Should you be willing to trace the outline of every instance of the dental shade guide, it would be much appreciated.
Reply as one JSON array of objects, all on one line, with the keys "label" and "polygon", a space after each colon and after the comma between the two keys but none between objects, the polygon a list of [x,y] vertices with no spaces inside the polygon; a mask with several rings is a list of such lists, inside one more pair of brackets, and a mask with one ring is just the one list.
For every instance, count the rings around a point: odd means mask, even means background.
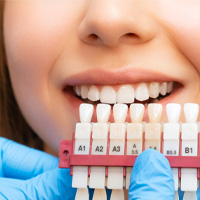
[{"label": "dental shade guide", "polygon": [[[97,122],[91,123],[94,107],[90,104],[81,104],[79,109],[80,115],[80,123],[77,123],[75,131],[72,141],[66,140],[61,141],[60,145],[59,160],[59,168],[70,168],[70,174],[73,175],[72,180],[72,187],[78,188],[75,200],[89,200],[89,196],[87,186],[95,189],[93,197],[93,200],[102,200],[107,199],[106,194],[105,187],[112,189],[111,200],[124,199],[124,195],[123,188],[129,189],[130,179],[130,175],[137,156],[144,150],[150,147],[155,149],[164,154],[169,161],[174,178],[175,186],[175,199],[178,200],[178,188],[185,192],[184,196],[184,200],[193,200],[197,199],[196,192],[198,186],[198,182],[200,178],[200,150],[197,145],[200,145],[199,130],[200,124],[196,123],[200,106],[196,104],[184,104],[184,110],[186,122],[180,124],[179,120],[181,109],[180,105],[171,103],[166,105],[166,112],[169,123],[160,123],[162,112],[162,106],[159,104],[149,104],[148,108],[149,122],[147,123],[142,122],[144,111],[144,105],[135,103],[130,105],[130,109],[126,104],[115,104],[111,112],[111,105],[105,104],[98,104],[96,108]],[[109,117],[113,114],[114,118],[114,123],[109,123]],[[126,122],[127,113],[130,114],[130,119],[131,123]]]},{"label": "dental shade guide", "polygon": [[[189,103],[184,105],[184,112],[186,120],[186,121],[187,122],[182,124],[182,156],[188,155],[189,156],[197,156],[198,152],[198,129],[197,120],[199,111],[199,107],[198,104],[195,104]],[[196,168],[183,168],[185,169],[181,169],[181,190],[186,191],[184,194],[183,200],[188,200],[193,199],[195,200],[197,188],[198,187],[197,170]]]}]

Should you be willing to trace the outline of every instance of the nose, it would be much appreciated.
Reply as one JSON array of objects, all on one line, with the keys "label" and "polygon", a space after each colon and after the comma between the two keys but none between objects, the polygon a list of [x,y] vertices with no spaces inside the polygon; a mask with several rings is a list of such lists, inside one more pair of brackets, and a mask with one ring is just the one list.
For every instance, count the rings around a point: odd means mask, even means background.
[{"label": "nose", "polygon": [[150,40],[154,37],[156,33],[153,20],[150,16],[150,12],[147,11],[147,7],[144,8],[140,2],[140,0],[129,0],[125,1],[119,0],[92,0],[80,24],[78,32],[80,39],[84,42],[91,45],[99,45],[114,46],[120,43],[132,43],[137,44],[146,42]]}]

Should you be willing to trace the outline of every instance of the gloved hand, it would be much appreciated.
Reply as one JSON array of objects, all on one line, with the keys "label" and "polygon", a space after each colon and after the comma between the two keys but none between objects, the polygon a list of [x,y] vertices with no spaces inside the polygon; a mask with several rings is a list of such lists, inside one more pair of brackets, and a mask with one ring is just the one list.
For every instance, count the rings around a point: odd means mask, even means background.
[{"label": "gloved hand", "polygon": [[67,200],[74,200],[75,196],[76,190],[71,187],[72,178],[69,173],[69,169],[58,169],[58,159],[46,153],[19,144],[7,139],[0,137],[0,199],[19,200],[60,200],[58,199]]},{"label": "gloved hand", "polygon": [[173,177],[169,163],[167,159],[160,153],[159,152],[152,149],[148,149],[140,154],[137,158],[131,175],[129,191],[129,200],[174,200],[175,196],[175,189]]}]

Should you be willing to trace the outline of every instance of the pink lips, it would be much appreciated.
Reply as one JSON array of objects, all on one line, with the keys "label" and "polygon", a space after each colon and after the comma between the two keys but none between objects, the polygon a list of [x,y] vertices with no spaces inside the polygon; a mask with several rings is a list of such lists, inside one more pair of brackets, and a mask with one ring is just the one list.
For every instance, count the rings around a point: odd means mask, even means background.
[{"label": "pink lips", "polygon": [[64,81],[63,86],[64,88],[69,85],[71,86],[80,85],[107,85],[128,84],[132,84],[142,82],[167,82],[174,81],[179,82],[178,80],[174,80],[174,78],[169,77],[161,73],[151,71],[134,69],[130,67],[126,67],[124,68],[117,69],[110,71],[112,70],[101,69],[101,68],[85,71],[78,74],[73,75],[65,80]]}]

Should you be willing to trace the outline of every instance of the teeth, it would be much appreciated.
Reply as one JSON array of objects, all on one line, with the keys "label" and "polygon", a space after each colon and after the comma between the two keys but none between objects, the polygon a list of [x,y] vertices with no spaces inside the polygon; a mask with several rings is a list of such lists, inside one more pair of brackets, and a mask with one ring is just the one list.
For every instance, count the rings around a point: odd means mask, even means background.
[{"label": "teeth", "polygon": [[81,86],[74,86],[73,88],[75,93],[79,96],[81,96]]},{"label": "teeth", "polygon": [[167,93],[171,93],[173,89],[173,82],[171,82],[167,84]]},{"label": "teeth", "polygon": [[168,103],[166,106],[166,111],[169,124],[170,123],[178,123],[179,121],[181,110],[181,106],[180,104],[172,103]]},{"label": "teeth", "polygon": [[159,95],[160,90],[160,86],[158,82],[152,82],[149,86],[149,96],[152,98],[157,98]]},{"label": "teeth", "polygon": [[93,114],[94,106],[91,104],[84,103],[80,105],[79,110],[80,122],[83,123],[90,123],[91,121],[92,116]]},{"label": "teeth", "polygon": [[113,108],[113,112],[115,123],[124,123],[126,119],[128,108],[129,107],[125,104],[115,104]]},{"label": "teeth", "polygon": [[184,106],[184,112],[187,124],[188,123],[195,123],[197,120],[199,112],[199,105],[194,103],[186,103]]},{"label": "teeth", "polygon": [[143,119],[144,111],[144,105],[142,104],[137,103],[139,104],[131,104],[130,107],[130,114],[132,123],[141,123]]},{"label": "teeth", "polygon": [[81,88],[81,98],[83,99],[87,99],[88,95],[88,87],[86,85],[82,85]]},{"label": "teeth", "polygon": [[144,83],[143,83],[139,85],[136,90],[136,94],[134,95],[136,95],[136,99],[140,101],[143,101],[149,99],[149,93],[147,85]]},{"label": "teeth", "polygon": [[148,110],[149,122],[152,123],[156,123],[160,122],[162,114],[162,105],[160,104],[152,103],[148,105]]},{"label": "teeth", "polygon": [[98,123],[107,123],[110,115],[111,107],[110,105],[106,104],[98,104],[96,110],[97,115],[97,119]]},{"label": "teeth", "polygon": [[[129,104],[133,103],[135,99],[139,101],[144,101],[150,99],[148,98],[152,98],[151,101],[152,102],[156,101],[160,93],[164,97],[167,93],[171,93],[173,89],[173,82],[169,82],[169,83],[165,82],[161,83],[157,82],[152,82],[150,83],[141,83],[134,89],[133,85],[127,84],[129,85],[113,86],[97,86],[93,85],[89,86],[90,85],[74,86],[73,88],[76,95],[81,96],[82,99],[88,99],[92,101],[99,101],[99,100],[103,103],[113,104],[120,103],[124,103]],[[115,88],[120,88],[116,91],[117,89]]]},{"label": "teeth", "polygon": [[133,103],[134,101],[134,90],[132,86],[130,85],[124,85],[120,87],[117,94],[117,102],[120,103]]},{"label": "teeth", "polygon": [[92,101],[98,101],[100,98],[99,92],[96,86],[95,87],[94,85],[90,87],[88,94],[88,99]]},{"label": "teeth", "polygon": [[100,101],[103,103],[109,103],[111,104],[116,103],[116,91],[112,88],[114,87],[108,86],[104,86],[101,91],[100,96]]},{"label": "teeth", "polygon": [[165,94],[166,96],[167,90],[167,84],[168,83],[164,82],[160,85],[160,94],[164,96]]}]

